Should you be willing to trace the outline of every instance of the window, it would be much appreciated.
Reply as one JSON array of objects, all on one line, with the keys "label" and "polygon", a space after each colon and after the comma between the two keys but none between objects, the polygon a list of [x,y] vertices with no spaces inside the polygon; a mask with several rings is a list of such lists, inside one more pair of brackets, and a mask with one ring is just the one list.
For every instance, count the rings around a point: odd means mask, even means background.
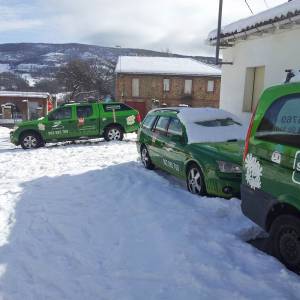
[{"label": "window", "polygon": [[177,118],[171,118],[171,119],[168,129],[168,133],[172,134],[173,135],[182,135],[182,126],[179,119]]},{"label": "window", "polygon": [[208,80],[207,85],[207,92],[214,92],[214,87],[215,83],[214,80]]},{"label": "window", "polygon": [[151,129],[156,118],[156,116],[154,115],[147,115],[142,124],[143,129],[144,128]]},{"label": "window", "polygon": [[254,112],[255,109],[259,101],[260,96],[264,88],[265,67],[263,65],[262,67],[248,68],[246,70],[246,77],[245,81],[244,98],[243,111],[246,112]]},{"label": "window", "polygon": [[77,117],[80,118],[86,118],[92,115],[93,114],[93,110],[91,105],[88,105],[84,106],[78,106],[77,109]]},{"label": "window", "polygon": [[213,120],[203,121],[196,122],[196,124],[207,127],[221,127],[235,125],[240,125],[241,127],[241,124],[235,121],[230,118],[225,118],[227,119],[217,119]]},{"label": "window", "polygon": [[184,94],[189,95],[193,94],[192,93],[192,80],[185,80],[184,83]]},{"label": "window", "polygon": [[265,140],[276,143],[284,144],[296,147],[300,147],[300,94],[296,94],[294,95],[286,96],[279,99],[270,106],[262,120],[257,130],[256,137]]},{"label": "window", "polygon": [[118,104],[103,104],[103,108],[105,112],[109,112],[114,110],[117,111],[122,111],[129,110],[133,109],[131,108],[126,105],[122,103]]},{"label": "window", "polygon": [[163,79],[163,91],[165,92],[169,92],[170,90],[170,79]]},{"label": "window", "polygon": [[156,125],[155,130],[166,132],[167,130],[167,129],[169,122],[169,117],[165,117],[161,116],[158,120]]},{"label": "window", "polygon": [[139,79],[135,79],[137,78],[133,79],[132,80],[132,96],[135,97],[139,97]]},{"label": "window", "polygon": [[72,115],[72,108],[70,107],[62,107],[64,108],[59,108],[51,113],[48,118],[51,121],[58,120],[71,119]]}]

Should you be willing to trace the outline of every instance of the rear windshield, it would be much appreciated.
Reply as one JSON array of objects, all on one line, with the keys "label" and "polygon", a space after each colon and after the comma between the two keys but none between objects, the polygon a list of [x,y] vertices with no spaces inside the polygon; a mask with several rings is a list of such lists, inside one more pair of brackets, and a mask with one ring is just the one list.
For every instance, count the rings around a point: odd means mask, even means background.
[{"label": "rear windshield", "polygon": [[230,118],[225,118],[227,119],[218,119],[206,121],[203,121],[195,122],[196,124],[207,127],[221,127],[235,125],[240,125],[241,127],[241,124],[237,122]]},{"label": "rear windshield", "polygon": [[257,138],[276,143],[283,144],[295,147],[300,147],[300,94],[295,94],[280,98],[272,104],[265,114],[260,124],[256,133]]}]

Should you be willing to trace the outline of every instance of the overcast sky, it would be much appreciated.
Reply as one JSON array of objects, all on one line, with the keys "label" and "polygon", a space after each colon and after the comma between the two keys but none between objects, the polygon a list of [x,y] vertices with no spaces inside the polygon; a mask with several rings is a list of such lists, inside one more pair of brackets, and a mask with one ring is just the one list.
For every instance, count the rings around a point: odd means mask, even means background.
[{"label": "overcast sky", "polygon": [[[211,54],[215,51],[210,47],[205,46],[205,40],[209,32],[216,28],[217,21],[218,5],[219,0],[0,0],[0,43],[17,42],[38,42],[61,43],[76,42],[107,46],[116,46],[162,50],[168,49],[175,53],[201,55]],[[223,25],[251,15],[251,13],[247,7],[244,0],[224,0]],[[256,13],[287,1],[279,0],[248,0],[252,10]]]}]

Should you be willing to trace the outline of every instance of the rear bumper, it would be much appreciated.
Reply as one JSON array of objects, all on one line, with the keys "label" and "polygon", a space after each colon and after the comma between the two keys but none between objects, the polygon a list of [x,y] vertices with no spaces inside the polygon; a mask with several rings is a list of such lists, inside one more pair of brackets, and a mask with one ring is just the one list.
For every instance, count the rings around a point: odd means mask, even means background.
[{"label": "rear bumper", "polygon": [[252,190],[249,186],[242,184],[241,187],[241,196],[242,204],[241,206],[243,214],[253,221],[255,223],[265,230],[267,230],[266,226],[267,224],[267,218],[269,213],[272,208],[278,201],[271,195],[267,193],[260,190]]}]

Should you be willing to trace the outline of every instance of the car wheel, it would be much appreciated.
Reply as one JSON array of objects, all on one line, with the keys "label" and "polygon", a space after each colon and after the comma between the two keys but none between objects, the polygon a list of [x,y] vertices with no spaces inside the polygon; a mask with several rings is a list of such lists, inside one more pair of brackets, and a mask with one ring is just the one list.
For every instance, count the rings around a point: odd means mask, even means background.
[{"label": "car wheel", "polygon": [[44,143],[40,136],[37,134],[33,132],[29,132],[22,134],[22,135],[20,139],[20,143],[23,149],[27,150],[28,149],[35,149],[39,147]]},{"label": "car wheel", "polygon": [[270,233],[270,237],[272,250],[272,254],[276,257],[291,270],[300,273],[300,219],[292,215],[283,215],[278,217],[277,217],[271,226]]},{"label": "car wheel", "polygon": [[150,170],[154,169],[154,165],[151,160],[149,153],[146,147],[144,145],[141,149],[141,160],[145,168]]},{"label": "car wheel", "polygon": [[199,166],[195,164],[191,164],[193,165],[190,165],[187,171],[187,187],[190,192],[194,194],[203,195],[205,195],[205,186],[203,178],[203,174]]},{"label": "car wheel", "polygon": [[106,141],[119,141],[123,140],[123,131],[121,127],[117,126],[111,126],[105,129],[104,137]]}]

